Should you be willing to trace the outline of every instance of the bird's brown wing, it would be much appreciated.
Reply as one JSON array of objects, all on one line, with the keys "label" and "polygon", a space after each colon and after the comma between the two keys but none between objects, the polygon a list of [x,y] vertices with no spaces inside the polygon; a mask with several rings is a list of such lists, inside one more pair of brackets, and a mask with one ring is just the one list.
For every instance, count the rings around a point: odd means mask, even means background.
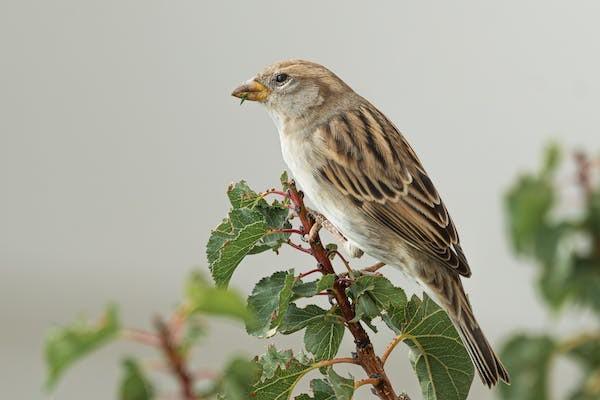
[{"label": "bird's brown wing", "polygon": [[318,170],[322,177],[345,195],[349,196],[369,216],[396,234],[415,248],[435,258],[452,270],[466,277],[472,275],[469,266],[460,246],[457,231],[440,197],[413,150],[393,124],[380,112],[366,103],[354,110],[338,114],[319,128],[327,163]]}]

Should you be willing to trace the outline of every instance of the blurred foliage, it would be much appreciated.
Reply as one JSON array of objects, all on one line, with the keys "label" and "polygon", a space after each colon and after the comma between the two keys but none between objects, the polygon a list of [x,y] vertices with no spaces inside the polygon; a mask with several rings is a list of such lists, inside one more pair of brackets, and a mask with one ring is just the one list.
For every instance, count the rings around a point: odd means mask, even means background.
[{"label": "blurred foliage", "polygon": [[[600,317],[600,186],[598,170],[598,160],[589,158],[585,153],[577,152],[573,158],[575,173],[572,179],[564,179],[566,167],[561,149],[555,143],[546,148],[543,164],[538,172],[521,175],[507,193],[505,199],[509,232],[513,248],[516,254],[534,263],[538,270],[537,287],[542,298],[550,310],[557,316],[569,308],[583,309]],[[501,398],[515,400],[545,400],[551,398],[550,376],[552,363],[558,355],[567,356],[579,365],[582,373],[582,382],[569,396],[569,400],[583,400],[600,399],[600,331],[575,334],[573,338],[557,338],[546,335],[518,334],[509,339],[504,346],[501,358],[505,361],[513,379],[512,386],[501,386]]]},{"label": "blurred foliage", "polygon": [[[101,319],[95,324],[80,318],[69,325],[52,328],[47,337],[45,345],[46,362],[48,371],[47,388],[53,389],[64,372],[76,361],[117,339],[127,339],[155,347],[162,352],[167,352],[163,340],[173,341],[172,355],[180,362],[187,360],[192,346],[197,344],[204,336],[206,328],[199,318],[206,316],[218,316],[225,317],[251,324],[254,318],[248,310],[244,301],[237,293],[229,290],[216,288],[208,284],[197,270],[186,279],[184,299],[174,312],[168,324],[169,338],[164,338],[153,332],[123,328],[115,305],[110,305]],[[226,399],[237,400],[247,400],[251,383],[255,381],[256,367],[254,362],[241,358],[233,358],[227,365],[222,373],[212,372],[206,377],[209,382],[205,390],[198,389],[197,399],[212,398],[219,392],[227,395]],[[152,376],[176,367],[167,361],[163,363],[152,360],[142,361],[127,355],[123,360],[122,376],[119,385],[117,398],[121,400],[148,400],[157,398]],[[186,371],[192,377],[193,371]]]},{"label": "blurred foliage", "polygon": [[83,319],[79,319],[67,327],[52,329],[46,338],[45,356],[48,367],[48,377],[46,385],[50,389],[54,387],[65,370],[73,363],[82,357],[118,336],[119,328],[119,321],[116,306],[110,305],[107,309],[104,316],[96,323],[90,323]]}]

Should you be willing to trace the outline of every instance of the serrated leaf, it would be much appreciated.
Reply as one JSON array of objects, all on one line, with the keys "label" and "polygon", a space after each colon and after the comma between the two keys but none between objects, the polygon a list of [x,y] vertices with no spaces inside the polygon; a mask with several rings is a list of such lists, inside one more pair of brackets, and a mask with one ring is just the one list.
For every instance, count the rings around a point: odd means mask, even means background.
[{"label": "serrated leaf", "polygon": [[267,224],[262,213],[248,208],[230,210],[229,216],[212,232],[207,245],[207,256],[212,274],[214,280],[219,287],[226,287],[228,284],[236,268],[253,247],[267,234],[268,230]]},{"label": "serrated leaf", "polygon": [[256,321],[247,325],[247,330],[249,334],[260,337],[268,337],[274,335],[276,331],[283,319],[293,296],[293,288],[295,281],[293,271],[284,272],[283,271],[275,273],[269,277],[263,278],[255,287],[251,295],[248,299],[248,308],[256,317]]},{"label": "serrated leaf", "polygon": [[310,323],[322,320],[327,311],[315,305],[309,305],[304,308],[298,308],[295,303],[290,303],[279,330],[284,334],[291,334],[307,327]]},{"label": "serrated leaf", "polygon": [[46,384],[47,389],[52,389],[58,381],[67,368],[71,366],[74,362],[117,337],[120,327],[118,319],[118,313],[115,305],[108,306],[102,319],[97,323],[93,324],[83,320],[78,320],[71,324],[65,327],[52,329],[47,336],[45,346],[45,356],[48,373]]},{"label": "serrated leaf", "polygon": [[399,335],[404,336],[403,342],[409,346],[411,353],[411,363],[418,377],[424,399],[429,400],[462,400],[466,399],[473,379],[474,371],[472,363],[455,328],[446,313],[424,293],[423,300],[414,295],[404,308],[392,307],[384,318],[389,327]]},{"label": "serrated leaf", "polygon": [[507,368],[511,373],[512,381],[510,386],[506,385],[500,385],[500,394],[503,399],[518,400],[532,400],[545,399],[549,397],[548,379],[551,359],[556,347],[553,339],[548,336],[540,336],[518,335],[508,341],[503,347],[501,352],[501,356]]},{"label": "serrated leaf", "polygon": [[262,400],[285,400],[290,399],[292,393],[299,380],[308,372],[315,368],[312,364],[300,362],[297,358],[292,358],[284,365],[279,364],[270,378],[261,380],[254,385],[251,395],[251,399]]},{"label": "serrated leaf", "polygon": [[286,364],[294,357],[292,350],[278,351],[275,346],[269,345],[266,353],[262,355],[259,359],[259,363],[262,369],[262,373],[261,380],[269,379],[274,376],[275,372],[278,368],[285,368]]},{"label": "serrated leaf", "polygon": [[[266,207],[258,207],[258,210],[263,213],[268,226],[270,230],[277,230],[291,227],[289,220],[289,209],[280,202],[274,201],[272,204]],[[268,233],[253,250],[253,254],[270,249],[273,250],[277,250],[290,237],[290,233]]]},{"label": "serrated leaf", "polygon": [[123,361],[124,374],[121,380],[119,392],[119,400],[150,400],[154,398],[155,391],[152,384],[146,377],[136,361],[129,358]]},{"label": "serrated leaf", "polygon": [[[289,216],[289,210],[286,204],[276,201],[269,204],[262,196],[250,189],[245,181],[241,181],[230,186],[227,193],[233,208],[248,208],[256,210],[262,214],[269,229],[270,230],[275,230],[292,227],[288,222]],[[289,237],[290,233],[268,233],[252,248],[248,254],[257,254],[270,249],[277,250]]]},{"label": "serrated leaf", "polygon": [[296,297],[313,297],[319,293],[333,288],[334,283],[336,278],[335,274],[327,274],[317,280],[309,282],[305,282],[297,281],[293,289],[294,293]]},{"label": "serrated leaf", "polygon": [[313,354],[316,361],[331,359],[335,357],[338,351],[344,335],[345,327],[338,316],[326,314],[317,319],[312,319],[307,326],[304,337],[304,343],[307,351]]},{"label": "serrated leaf", "polygon": [[289,179],[287,171],[284,170],[280,176],[280,182],[284,191],[289,189]]},{"label": "serrated leaf", "polygon": [[240,358],[235,358],[228,363],[223,372],[222,379],[219,385],[220,387],[219,394],[222,399],[227,400],[247,400],[251,398],[252,385],[260,378],[260,367],[254,362]]},{"label": "serrated leaf", "polygon": [[393,286],[389,280],[382,276],[363,275],[356,279],[347,291],[355,302],[355,321],[363,319],[370,320],[380,315],[385,311],[393,307],[404,308],[407,302],[406,296],[403,290]]},{"label": "serrated leaf", "polygon": [[192,314],[199,313],[212,315],[229,317],[247,321],[251,318],[251,314],[248,310],[244,301],[241,296],[232,290],[221,288],[216,288],[210,285],[204,278],[200,272],[194,270],[187,279],[185,286],[185,307],[188,314]]},{"label": "serrated leaf", "polygon": [[253,208],[258,205],[268,206],[268,204],[264,198],[254,191],[248,186],[246,181],[242,180],[242,181],[232,184],[228,187],[227,194],[231,204],[234,209],[241,208]]},{"label": "serrated leaf", "polygon": [[337,400],[351,400],[354,394],[354,379],[350,378],[344,378],[337,374],[330,366],[327,370],[327,377],[332,389],[335,394]]},{"label": "serrated leaf", "polygon": [[296,397],[296,400],[336,400],[336,396],[333,389],[330,384],[326,380],[322,379],[315,379],[311,381],[310,386],[314,397],[310,397],[307,393]]}]

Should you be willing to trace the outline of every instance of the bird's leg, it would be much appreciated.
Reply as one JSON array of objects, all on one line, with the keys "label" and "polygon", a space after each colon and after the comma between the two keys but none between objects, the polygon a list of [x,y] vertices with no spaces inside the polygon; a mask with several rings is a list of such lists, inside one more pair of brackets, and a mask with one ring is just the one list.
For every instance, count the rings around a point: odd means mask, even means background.
[{"label": "bird's leg", "polygon": [[307,241],[310,242],[316,238],[316,236],[321,228],[325,228],[328,232],[332,234],[336,240],[344,246],[345,250],[349,253],[351,257],[355,258],[359,258],[363,255],[363,251],[351,244],[346,238],[325,216],[318,212],[313,210],[309,210],[310,215],[314,218],[315,222],[311,230],[307,236]]},{"label": "bird's leg", "polygon": [[308,234],[304,236],[306,237],[303,239],[309,243],[314,243],[322,227],[322,223],[318,220],[315,217],[315,222],[312,226]]},{"label": "bird's leg", "polygon": [[382,274],[377,271],[386,265],[386,264],[382,262],[379,262],[371,266],[364,268],[359,271],[362,275],[371,276],[382,276]]},{"label": "bird's leg", "polygon": [[382,262],[379,262],[375,264],[365,268],[360,271],[361,273],[366,274],[378,274],[377,271],[386,265],[386,264]]}]

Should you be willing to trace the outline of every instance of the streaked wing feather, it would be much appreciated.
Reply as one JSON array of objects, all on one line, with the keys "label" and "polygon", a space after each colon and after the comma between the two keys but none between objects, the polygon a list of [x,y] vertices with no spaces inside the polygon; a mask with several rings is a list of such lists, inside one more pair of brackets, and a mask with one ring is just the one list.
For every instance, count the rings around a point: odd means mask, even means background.
[{"label": "streaked wing feather", "polygon": [[412,246],[442,262],[449,268],[464,276],[470,276],[471,272],[461,247],[456,229],[440,197],[413,150],[401,134],[385,116],[368,103],[357,109],[339,114],[319,128],[328,162],[320,170],[320,174],[343,194],[352,197],[353,201],[363,209],[365,213],[382,225],[388,228]]}]

